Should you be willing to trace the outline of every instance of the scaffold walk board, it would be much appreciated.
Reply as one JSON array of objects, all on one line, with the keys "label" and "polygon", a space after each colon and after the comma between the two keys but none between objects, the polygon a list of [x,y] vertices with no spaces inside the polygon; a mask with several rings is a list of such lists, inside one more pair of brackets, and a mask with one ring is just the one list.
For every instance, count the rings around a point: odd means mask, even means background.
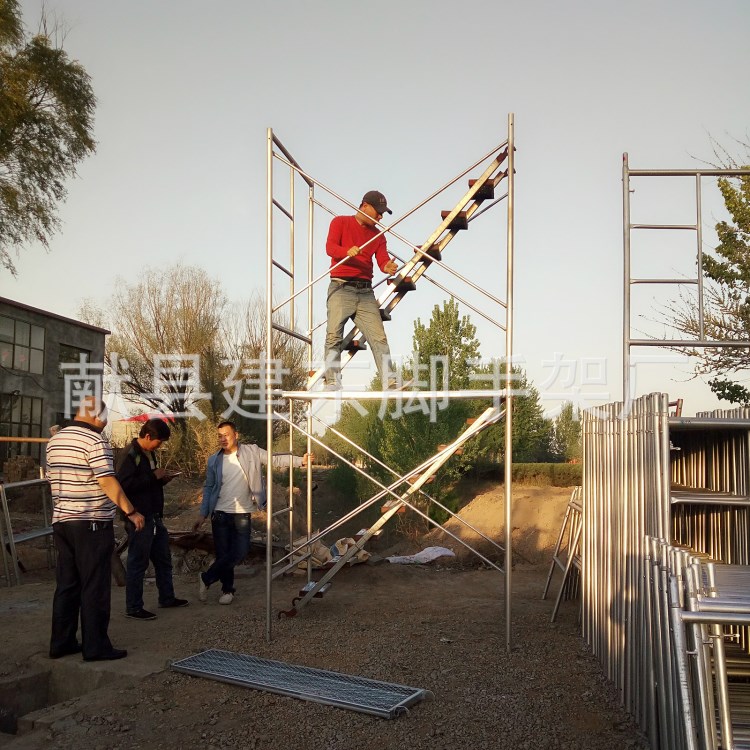
[{"label": "scaffold walk board", "polygon": [[393,719],[408,711],[409,707],[433,694],[426,690],[328,671],[259,658],[249,655],[220,650],[212,649],[172,663],[171,670],[310,701],[366,713],[388,719]]}]

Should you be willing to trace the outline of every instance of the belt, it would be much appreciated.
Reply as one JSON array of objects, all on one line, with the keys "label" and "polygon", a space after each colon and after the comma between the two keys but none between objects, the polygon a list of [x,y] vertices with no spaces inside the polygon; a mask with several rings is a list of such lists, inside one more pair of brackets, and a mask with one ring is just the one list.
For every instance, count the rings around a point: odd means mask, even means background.
[{"label": "belt", "polygon": [[332,280],[340,283],[345,286],[350,286],[354,288],[361,289],[371,288],[373,283],[369,280],[355,279],[346,279],[338,277],[332,277]]}]

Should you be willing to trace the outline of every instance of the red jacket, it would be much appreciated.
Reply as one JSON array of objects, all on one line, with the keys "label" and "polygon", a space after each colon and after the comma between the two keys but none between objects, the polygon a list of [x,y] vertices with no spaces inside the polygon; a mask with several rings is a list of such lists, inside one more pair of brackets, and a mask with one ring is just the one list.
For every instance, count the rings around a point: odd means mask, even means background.
[{"label": "red jacket", "polygon": [[[332,266],[347,256],[348,250],[353,246],[362,247],[369,240],[377,235],[379,230],[361,225],[354,216],[338,216],[331,221],[326,246],[326,252],[331,258]],[[381,235],[367,244],[358,255],[337,267],[332,273],[332,277],[354,279],[372,280],[373,274],[373,257],[374,255],[381,270],[385,273],[384,267],[390,260],[387,251],[385,236]]]}]

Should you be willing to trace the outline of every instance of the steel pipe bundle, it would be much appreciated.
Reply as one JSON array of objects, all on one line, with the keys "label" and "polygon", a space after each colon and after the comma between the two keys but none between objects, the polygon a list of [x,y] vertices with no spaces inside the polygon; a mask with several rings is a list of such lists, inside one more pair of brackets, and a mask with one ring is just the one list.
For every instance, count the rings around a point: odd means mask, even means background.
[{"label": "steel pipe bundle", "polygon": [[750,567],[718,564],[703,556],[650,537],[647,542],[651,551],[649,577],[651,594],[650,601],[655,627],[652,652],[656,694],[658,741],[653,746],[678,750],[716,750],[720,748],[750,748],[750,658],[738,646],[730,631],[746,630],[750,622]]},{"label": "steel pipe bundle", "polygon": [[[729,564],[748,564],[748,438],[750,434],[749,410],[722,411],[691,418],[670,418],[668,394],[649,394],[631,402],[626,410],[620,402],[588,410],[583,415],[582,633],[618,690],[621,702],[648,734],[654,748],[689,747],[678,742],[682,726],[671,712],[672,700],[682,678],[671,655],[672,637],[669,624],[668,566],[650,540],[658,539]],[[733,635],[742,646],[746,646],[745,630],[739,628]]]}]

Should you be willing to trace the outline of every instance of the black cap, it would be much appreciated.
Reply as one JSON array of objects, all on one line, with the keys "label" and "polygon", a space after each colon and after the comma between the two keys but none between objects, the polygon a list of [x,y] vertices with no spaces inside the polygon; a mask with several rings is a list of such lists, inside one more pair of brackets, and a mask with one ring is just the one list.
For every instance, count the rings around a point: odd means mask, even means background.
[{"label": "black cap", "polygon": [[370,205],[378,211],[382,215],[386,213],[392,214],[392,210],[388,208],[385,196],[380,192],[376,190],[371,190],[366,193],[362,199],[362,203],[366,203]]}]

